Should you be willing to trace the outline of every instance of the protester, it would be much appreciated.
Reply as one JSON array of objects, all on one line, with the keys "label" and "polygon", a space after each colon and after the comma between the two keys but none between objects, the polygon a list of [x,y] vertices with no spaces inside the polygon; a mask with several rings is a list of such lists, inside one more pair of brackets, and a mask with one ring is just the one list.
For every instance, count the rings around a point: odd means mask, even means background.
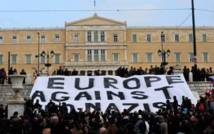
[{"label": "protester", "polygon": [[[104,112],[93,110],[88,110],[79,109],[78,111],[73,107],[69,106],[64,102],[55,102],[51,99],[43,110],[37,99],[34,104],[32,100],[26,101],[24,114],[18,118],[18,112],[14,112],[13,117],[7,117],[7,106],[0,105],[0,134],[99,134],[97,133],[104,134],[180,134],[212,134],[214,131],[214,93],[212,89],[211,91],[206,93],[205,96],[201,96],[197,104],[194,106],[188,97],[183,96],[181,105],[178,104],[178,100],[182,99],[174,96],[172,101],[167,100],[165,105],[155,113],[140,110],[135,112],[127,112],[126,108],[122,113],[114,109]],[[129,69],[121,66],[116,72],[117,76],[126,77],[134,75],[141,75],[150,73],[153,74],[159,74],[164,73],[162,69],[156,66],[151,66],[150,68],[146,69],[132,67]],[[195,66],[191,70],[193,74],[198,76],[193,76],[193,80],[203,80],[213,73],[212,68],[206,69],[199,69]],[[61,66],[55,73],[59,75],[64,75],[68,76],[73,75],[78,75],[78,73],[75,69],[70,72],[69,70]],[[184,66],[185,78],[188,80],[189,69]],[[170,68],[166,73],[169,75],[173,74],[173,68]],[[97,70],[95,75],[102,75],[101,70]],[[10,74],[15,70],[11,67]],[[26,72],[23,69],[22,72]],[[196,78],[200,76],[200,79]]]},{"label": "protester", "polygon": [[[169,69],[163,70],[164,69],[157,66],[150,66],[150,68],[147,68],[143,69],[142,67],[136,68],[134,67],[130,67],[130,69],[125,67],[119,67],[116,71],[115,69],[115,74],[116,76],[125,77],[129,77],[135,75],[143,75],[150,74],[159,75],[163,74],[172,75],[174,74],[174,68],[170,66]],[[209,77],[214,75],[214,73],[212,69],[212,67],[208,68],[199,68],[196,66],[194,66],[190,69],[185,66],[184,67],[182,71],[183,71],[184,78],[188,81],[192,82],[193,81],[204,81],[209,80]],[[74,69],[70,71],[69,69],[62,66],[61,65],[58,69],[53,71],[52,74],[53,75],[61,75],[70,76],[83,75],[83,73],[89,76],[96,75],[96,76],[105,75],[107,71],[103,70],[95,70],[93,74],[91,70],[87,72],[83,70],[79,72],[75,69]],[[4,84],[5,80],[7,79],[7,73],[6,73],[4,68],[3,68],[1,69],[0,70],[0,84]],[[17,74],[17,70],[15,68],[11,67],[8,71],[8,75],[12,75]],[[34,81],[39,74],[36,69],[35,72],[33,74],[33,79]],[[25,75],[27,74],[23,68],[20,73],[21,74]],[[8,83],[11,84],[10,78],[8,78]],[[113,74],[113,72],[110,73]]]},{"label": "protester", "polygon": [[5,70],[6,69],[2,68],[0,70],[0,84],[4,84],[6,79],[7,79],[7,75]]},{"label": "protester", "polygon": [[173,101],[171,102],[168,100],[166,105],[164,106],[155,113],[140,110],[136,112],[129,112],[125,109],[123,112],[119,112],[112,109],[104,113],[99,111],[93,110],[84,110],[80,109],[77,111],[74,109],[68,111],[67,105],[65,102],[61,103],[56,103],[51,100],[47,105],[45,110],[41,109],[41,105],[40,105],[38,100],[33,103],[33,101],[29,100],[26,101],[24,114],[20,117],[18,117],[18,112],[14,112],[13,116],[8,118],[6,114],[7,112],[7,108],[0,104],[0,130],[1,134],[99,134],[167,134],[212,134],[214,131],[214,112],[210,103],[212,100],[213,102],[214,91],[207,93],[206,92],[205,96],[201,97],[196,106],[192,105],[191,101],[187,97],[183,97],[183,101],[181,105],[178,104],[176,97],[173,97]]},{"label": "protester", "polygon": [[[174,74],[174,69],[171,65],[168,70],[157,66],[150,66],[150,68],[146,68],[144,69],[141,67],[137,68],[133,67],[128,68],[120,66],[116,71],[115,69],[115,74],[116,76],[125,77],[129,77],[135,75],[143,75],[150,74],[159,75],[163,74],[172,75]],[[190,69],[185,66],[184,67],[182,71],[184,76],[186,80],[191,82],[194,81],[204,81],[209,79],[209,75],[210,76],[214,75],[211,67],[206,69],[207,68],[199,68],[196,66],[191,67],[191,69]],[[55,75],[59,75],[72,76],[78,75],[79,72],[78,71],[74,69],[71,71],[68,70],[68,69],[61,66],[60,66],[58,70],[56,72],[56,70],[51,74]],[[108,71],[102,70],[95,70],[93,74],[91,70],[86,73],[88,76],[92,76],[92,74],[96,75],[97,76],[102,75],[106,75],[106,72]],[[81,71],[80,74],[81,76]]]},{"label": "protester", "polygon": [[[20,75],[25,75],[26,77],[27,74],[23,68],[20,73]],[[23,83],[24,85],[25,83],[25,79],[27,78],[24,78]]]}]

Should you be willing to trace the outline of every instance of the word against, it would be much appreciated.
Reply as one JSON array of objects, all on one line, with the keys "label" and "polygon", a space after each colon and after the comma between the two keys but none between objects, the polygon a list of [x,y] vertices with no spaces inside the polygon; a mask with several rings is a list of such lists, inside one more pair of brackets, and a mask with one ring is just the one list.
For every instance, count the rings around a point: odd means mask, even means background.
[{"label": "word against", "polygon": [[64,102],[67,104],[70,109],[73,108],[78,109],[80,108],[84,110],[92,110],[90,109],[99,110],[105,112],[112,109],[119,111],[126,109],[130,112],[141,110],[156,112],[160,108],[164,106],[167,100],[173,101],[173,96],[177,97],[179,104],[181,104],[183,95],[191,99],[194,105],[197,102],[193,95],[188,86],[183,76],[184,75],[136,75],[131,77],[126,78],[122,78],[117,76],[50,76],[46,76],[38,77],[34,85],[30,96],[34,101],[38,100],[44,109],[50,100],[52,100],[57,104]]}]

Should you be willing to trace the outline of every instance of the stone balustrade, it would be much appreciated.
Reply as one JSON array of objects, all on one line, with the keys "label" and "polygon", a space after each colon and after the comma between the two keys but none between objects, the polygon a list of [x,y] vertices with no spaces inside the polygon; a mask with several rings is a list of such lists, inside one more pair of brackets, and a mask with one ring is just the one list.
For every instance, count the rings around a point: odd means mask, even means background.
[{"label": "stone balustrade", "polygon": [[213,84],[210,82],[205,82],[202,81],[198,82],[189,82],[188,84],[191,90],[194,91],[198,92],[199,95],[204,95],[204,94],[207,90],[214,89]]},{"label": "stone balustrade", "polygon": [[[0,104],[7,104],[8,101],[10,97],[14,95],[15,94],[12,88],[12,85],[8,84],[3,84],[5,85],[0,85]],[[24,88],[20,91],[20,95],[24,97],[25,98],[29,98],[30,93],[33,85],[31,84],[27,85],[24,85]]]}]

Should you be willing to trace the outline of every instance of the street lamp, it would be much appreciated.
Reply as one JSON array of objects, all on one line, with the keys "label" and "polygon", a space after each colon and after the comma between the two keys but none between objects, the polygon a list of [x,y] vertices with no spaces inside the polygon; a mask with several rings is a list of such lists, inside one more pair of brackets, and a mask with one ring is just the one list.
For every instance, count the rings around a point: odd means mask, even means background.
[{"label": "street lamp", "polygon": [[38,71],[36,72],[38,77],[40,74],[40,32],[37,32],[38,43],[37,46],[37,54],[35,56],[37,59],[38,57],[37,62],[37,69],[34,69]]},{"label": "street lamp", "polygon": [[47,60],[48,61],[44,63],[44,64],[47,69],[47,73],[49,74],[49,68],[51,65],[50,61],[49,60],[54,57],[55,53],[53,50],[51,52],[47,51],[48,52],[42,51],[40,54],[40,56],[46,58]]},{"label": "street lamp", "polygon": [[40,34],[41,33],[37,32],[38,38],[38,47],[37,45],[38,49],[37,47],[37,53],[36,57],[38,58],[37,61],[37,75],[39,75],[40,71],[40,62],[39,64],[40,58],[39,60],[40,56],[39,58],[40,52]]},{"label": "street lamp", "polygon": [[160,67],[164,69],[165,71],[165,67],[168,63],[166,60],[166,56],[167,58],[170,54],[170,50],[168,49],[169,50],[164,50],[163,45],[163,44],[165,41],[165,35],[162,31],[161,34],[161,50],[160,48],[157,52],[159,56],[161,56],[162,59]]}]

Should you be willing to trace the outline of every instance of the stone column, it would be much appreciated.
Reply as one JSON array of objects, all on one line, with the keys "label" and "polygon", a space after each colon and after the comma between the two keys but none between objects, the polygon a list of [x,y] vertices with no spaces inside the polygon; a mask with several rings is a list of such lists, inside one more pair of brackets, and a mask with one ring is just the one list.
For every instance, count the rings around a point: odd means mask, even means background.
[{"label": "stone column", "polygon": [[193,82],[193,74],[190,70],[189,75],[189,82]]},{"label": "stone column", "polygon": [[23,97],[20,94],[20,92],[23,88],[23,81],[25,77],[25,75],[10,75],[11,83],[12,83],[11,87],[15,94],[9,98],[8,103],[8,118],[10,118],[13,114],[13,113],[17,111],[19,116],[22,115],[23,115],[24,110],[24,106],[25,102]]}]

